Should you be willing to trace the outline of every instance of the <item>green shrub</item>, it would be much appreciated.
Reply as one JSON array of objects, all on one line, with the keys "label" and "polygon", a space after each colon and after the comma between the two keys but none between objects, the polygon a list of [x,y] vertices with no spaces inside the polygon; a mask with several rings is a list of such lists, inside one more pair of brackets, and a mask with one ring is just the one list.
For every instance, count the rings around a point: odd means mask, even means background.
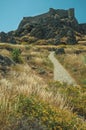
[{"label": "green shrub", "polygon": [[86,84],[86,79],[83,79],[82,82],[85,86]]},{"label": "green shrub", "polygon": [[11,53],[12,57],[13,60],[17,63],[22,63],[23,59],[22,61],[21,52],[21,50],[17,48],[14,48]]},{"label": "green shrub", "polygon": [[85,130],[85,127],[82,125],[84,125],[81,119],[79,119],[76,115],[72,113],[67,111],[68,110],[62,110],[58,108],[56,108],[44,102],[36,97],[33,96],[29,97],[30,98],[21,95],[19,99],[19,101],[17,111],[17,117],[22,117],[22,116],[29,119],[29,117],[32,121],[32,123],[35,119],[39,121],[37,122],[40,122],[41,126],[43,126],[49,130],[76,130],[81,129]]},{"label": "green shrub", "polygon": [[[5,117],[4,122],[2,119],[3,115],[0,119],[0,126],[1,130],[86,130],[86,124],[83,119],[78,118],[78,116],[67,110],[61,109],[57,107],[57,108],[47,103],[45,103],[41,98],[40,100],[38,96],[34,96],[34,95],[28,97],[24,95],[20,94],[20,96],[16,97],[17,104],[16,105],[16,106],[13,104],[15,108],[10,111],[6,114],[7,113],[2,113],[5,111],[0,111],[1,112],[0,114],[5,114],[4,119]],[[85,97],[82,98],[85,99]]]},{"label": "green shrub", "polygon": [[86,119],[86,106],[85,108],[86,104],[86,85],[82,87],[78,86],[80,85],[73,87],[75,86],[70,85],[70,86],[66,84],[67,83],[62,84],[58,82],[52,82],[52,81],[48,83],[49,87],[47,90],[48,91],[50,91],[54,93],[54,95],[57,94],[58,91],[66,100],[66,102],[69,108],[71,108],[73,112],[77,113],[77,115],[81,116]]}]

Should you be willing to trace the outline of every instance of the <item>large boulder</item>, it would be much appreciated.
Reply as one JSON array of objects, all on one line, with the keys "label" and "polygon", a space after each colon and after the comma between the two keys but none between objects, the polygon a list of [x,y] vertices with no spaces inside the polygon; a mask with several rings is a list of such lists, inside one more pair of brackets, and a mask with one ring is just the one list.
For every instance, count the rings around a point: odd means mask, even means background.
[{"label": "large boulder", "polygon": [[0,65],[3,66],[8,66],[15,65],[15,62],[10,58],[6,56],[0,55]]},{"label": "large boulder", "polygon": [[55,54],[65,54],[65,52],[64,48],[59,48],[55,50]]}]

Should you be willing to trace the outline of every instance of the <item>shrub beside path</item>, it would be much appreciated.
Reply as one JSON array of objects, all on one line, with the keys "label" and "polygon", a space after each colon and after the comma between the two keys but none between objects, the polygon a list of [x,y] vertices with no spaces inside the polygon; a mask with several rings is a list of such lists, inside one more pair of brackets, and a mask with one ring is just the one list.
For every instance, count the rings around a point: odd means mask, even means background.
[{"label": "shrub beside path", "polygon": [[77,85],[76,81],[74,80],[68,72],[61,64],[58,60],[58,59],[55,58],[54,53],[55,52],[51,52],[49,55],[49,59],[50,59],[54,66],[54,80],[57,81],[64,82],[70,85],[71,84],[75,86],[76,85]]}]

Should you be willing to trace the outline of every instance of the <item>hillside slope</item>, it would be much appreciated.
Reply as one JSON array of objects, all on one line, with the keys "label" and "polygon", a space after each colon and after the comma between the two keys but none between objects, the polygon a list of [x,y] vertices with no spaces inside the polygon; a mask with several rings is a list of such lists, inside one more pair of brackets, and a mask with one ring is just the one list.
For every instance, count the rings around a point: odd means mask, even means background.
[{"label": "hillside slope", "polygon": [[48,40],[50,39],[53,44],[57,45],[62,43],[67,44],[75,44],[82,38],[82,34],[86,34],[85,24],[79,24],[75,17],[75,13],[73,8],[71,9],[66,10],[54,9],[50,8],[50,9],[47,13],[36,16],[30,17],[24,17],[20,23],[17,30],[6,33],[2,32],[0,34],[0,41],[3,42],[17,43],[24,42],[30,43],[38,41],[39,39],[43,39]]}]

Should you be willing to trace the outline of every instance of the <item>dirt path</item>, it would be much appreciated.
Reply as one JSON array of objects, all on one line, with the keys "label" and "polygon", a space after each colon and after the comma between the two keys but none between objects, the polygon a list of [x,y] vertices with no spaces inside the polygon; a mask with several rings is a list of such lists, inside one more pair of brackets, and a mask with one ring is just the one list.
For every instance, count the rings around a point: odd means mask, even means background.
[{"label": "dirt path", "polygon": [[54,54],[54,52],[51,52],[49,56],[49,58],[53,64],[54,66],[54,80],[57,81],[55,80],[62,82],[66,82],[68,84],[78,85],[77,84],[75,81],[70,75],[67,71],[59,62],[55,57]]}]

